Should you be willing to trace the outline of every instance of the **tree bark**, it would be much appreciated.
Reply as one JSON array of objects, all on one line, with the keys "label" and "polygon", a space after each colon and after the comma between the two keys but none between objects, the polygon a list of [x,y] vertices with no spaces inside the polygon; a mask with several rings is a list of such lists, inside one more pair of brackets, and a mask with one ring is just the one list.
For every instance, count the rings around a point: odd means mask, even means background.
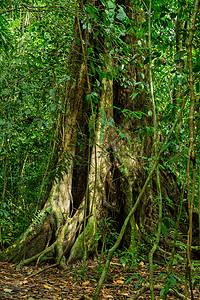
[{"label": "tree bark", "polygon": [[[97,254],[98,246],[97,233],[101,230],[99,224],[101,219],[110,216],[116,219],[121,226],[133,207],[148,175],[149,163],[153,165],[153,134],[151,130],[153,122],[151,115],[152,105],[147,95],[148,70],[144,67],[141,52],[145,52],[146,45],[145,41],[139,42],[139,37],[133,33],[129,21],[126,26],[126,35],[119,38],[126,49],[123,49],[116,58],[108,45],[109,36],[105,36],[103,24],[103,13],[105,9],[98,1],[89,1],[88,5],[98,8],[99,14],[98,21],[88,14],[85,19],[91,18],[100,33],[98,39],[93,36],[95,32],[82,28],[77,15],[75,19],[74,31],[75,35],[69,60],[70,77],[63,102],[66,111],[60,118],[60,150],[62,154],[58,161],[58,166],[63,165],[67,171],[62,170],[59,178],[53,183],[50,195],[41,211],[25,233],[14,244],[0,254],[0,259],[12,262],[23,264],[50,259],[58,261],[61,268],[65,267],[67,258],[68,263],[83,257],[85,248],[88,254]],[[156,228],[158,211],[153,202],[157,195],[154,178],[147,188],[142,200],[135,213],[131,217],[123,243],[133,248],[135,247],[136,223],[138,227],[142,225],[152,229]],[[128,1],[117,0],[116,5],[123,4],[125,14],[131,21],[136,23],[139,28],[144,22],[143,11],[135,11],[134,4],[131,8]],[[179,191],[174,189],[174,178],[163,172],[161,180],[163,193],[167,198],[173,199],[175,204]],[[93,48],[96,70],[92,77],[92,65],[90,59],[86,56],[88,47]],[[91,99],[93,91],[99,96],[98,103],[86,100]],[[82,149],[79,148],[80,135],[85,137]],[[79,10],[84,13],[83,8],[87,1],[80,1]],[[112,36],[109,42],[115,48],[120,47],[112,41]],[[85,161],[78,166],[75,162]],[[124,56],[128,55],[124,63]],[[94,86],[97,79],[98,85]],[[99,57],[105,57],[100,61]],[[166,213],[174,214],[174,211]],[[120,7],[116,6],[115,11]]]}]

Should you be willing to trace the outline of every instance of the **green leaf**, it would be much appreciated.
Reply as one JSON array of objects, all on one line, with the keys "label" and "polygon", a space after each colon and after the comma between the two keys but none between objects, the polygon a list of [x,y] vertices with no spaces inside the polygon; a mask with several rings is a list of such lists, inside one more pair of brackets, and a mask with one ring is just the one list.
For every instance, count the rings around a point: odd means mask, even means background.
[{"label": "green leaf", "polygon": [[31,114],[31,110],[29,109],[28,108],[25,112],[26,115],[30,115]]},{"label": "green leaf", "polygon": [[178,52],[174,55],[174,60],[177,61],[179,61],[186,53],[186,51],[184,50],[182,50]]},{"label": "green leaf", "polygon": [[55,104],[51,104],[50,107],[50,109],[52,112],[56,110],[57,106]]},{"label": "green leaf", "polygon": [[10,93],[9,89],[4,89],[2,93],[4,95],[9,95]]},{"label": "green leaf", "polygon": [[196,85],[196,92],[199,93],[199,82],[197,82]]},{"label": "green leaf", "polygon": [[200,65],[196,65],[193,69],[193,73],[194,71],[195,73],[200,71]]},{"label": "green leaf", "polygon": [[163,222],[167,229],[168,228],[169,230],[170,226],[170,223],[168,219],[166,217],[165,219],[164,217]]},{"label": "green leaf", "polygon": [[177,14],[175,13],[170,13],[171,20],[172,19],[177,17]]},{"label": "green leaf", "polygon": [[131,96],[130,96],[132,100],[140,93],[139,92],[131,94]]},{"label": "green leaf", "polygon": [[144,65],[149,63],[150,59],[150,57],[147,57],[144,61]]},{"label": "green leaf", "polygon": [[168,234],[166,226],[163,224],[161,226],[162,233],[167,237],[169,234]]},{"label": "green leaf", "polygon": [[165,217],[163,220],[164,225],[169,229],[170,228],[170,224],[172,224],[175,229],[176,227],[176,223],[169,217]]},{"label": "green leaf", "polygon": [[168,282],[170,281],[166,282],[164,289],[165,289],[165,293],[166,295],[169,291],[170,287],[170,282]]},{"label": "green leaf", "polygon": [[63,76],[63,77],[59,79],[58,84],[59,84],[67,80],[70,80],[70,76],[68,75],[67,75]]},{"label": "green leaf", "polygon": [[162,152],[168,148],[169,146],[169,144],[165,145],[164,145],[161,150]]},{"label": "green leaf", "polygon": [[157,51],[154,51],[152,54],[153,59],[154,58],[162,56],[161,55],[161,53]]},{"label": "green leaf", "polygon": [[114,10],[116,6],[115,1],[111,0],[109,0],[107,3],[108,6],[110,10]]},{"label": "green leaf", "polygon": [[98,94],[95,92],[93,92],[89,94],[86,96],[86,100],[90,105],[91,102],[91,98],[93,103],[97,103],[98,101]]},{"label": "green leaf", "polygon": [[121,21],[125,21],[129,18],[128,17],[124,11],[123,7],[121,6],[119,6],[118,12],[116,16],[117,19]]},{"label": "green leaf", "polygon": [[37,125],[40,130],[42,126],[43,121],[42,123],[42,120],[39,120]]},{"label": "green leaf", "polygon": [[89,54],[93,52],[93,48],[89,47],[91,48],[87,48],[87,53]]},{"label": "green leaf", "polygon": [[53,99],[55,98],[55,93],[53,89],[52,88],[49,92],[50,97]]},{"label": "green leaf", "polygon": [[163,279],[161,278],[166,277],[166,274],[165,273],[160,273],[159,277],[158,275],[158,280]]},{"label": "green leaf", "polygon": [[180,86],[181,84],[182,86],[182,79],[183,79],[182,75],[178,74],[180,75],[177,75],[177,80]]},{"label": "green leaf", "polygon": [[160,297],[162,297],[164,295],[165,289],[164,287],[163,287],[160,292]]},{"label": "green leaf", "polygon": [[95,68],[93,62],[90,62],[90,64],[93,74],[95,74]]},{"label": "green leaf", "polygon": [[126,138],[126,135],[121,132],[119,132],[119,134],[122,138]]},{"label": "green leaf", "polygon": [[162,65],[162,61],[159,57],[158,59],[155,59],[154,64],[154,65],[158,67]]},{"label": "green leaf", "polygon": [[93,38],[96,39],[100,32],[101,31],[97,31],[93,34]]}]

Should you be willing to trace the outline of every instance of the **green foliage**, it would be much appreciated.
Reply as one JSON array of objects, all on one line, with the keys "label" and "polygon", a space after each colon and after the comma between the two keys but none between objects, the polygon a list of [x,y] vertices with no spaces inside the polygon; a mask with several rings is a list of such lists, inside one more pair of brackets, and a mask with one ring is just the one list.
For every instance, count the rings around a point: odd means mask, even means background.
[{"label": "green foliage", "polygon": [[[9,29],[8,23],[5,17],[1,15],[0,16],[0,49],[5,51],[5,53],[7,53],[9,49],[9,47],[12,48],[12,43],[13,37],[10,30]],[[2,60],[2,54],[0,57],[0,60]]]},{"label": "green foliage", "polygon": [[101,240],[102,244],[102,246],[101,253],[104,254],[113,246],[118,236],[116,229],[117,222],[110,217],[106,218],[101,218],[101,220],[99,222],[99,230],[101,230],[97,234],[95,238],[97,240]]},{"label": "green foliage", "polygon": [[[21,207],[18,208],[14,207],[14,205],[12,201],[8,202],[4,201],[6,202],[2,202],[0,212],[0,247],[2,250],[8,246],[12,244],[13,240],[15,239],[26,229],[30,222],[30,218],[32,214],[31,210],[30,209],[25,212]],[[17,216],[16,212],[18,212]]]},{"label": "green foliage", "polygon": [[[75,68],[69,60],[73,37],[74,9],[71,1],[3,1],[0,17],[0,68],[1,72],[0,81],[0,187],[2,199],[0,206],[0,242],[2,247],[6,246],[24,231],[35,216],[35,222],[40,225],[44,217],[36,211],[41,208],[46,189],[52,180],[61,176],[63,170],[67,171],[68,166],[71,162],[71,157],[66,153],[66,165],[59,164],[55,166],[62,154],[58,138],[58,120],[66,113],[64,104],[66,85],[74,82],[68,69]],[[147,21],[148,15],[147,11],[148,1],[135,1],[134,4],[139,11],[143,11],[141,22],[130,20],[125,7],[111,0],[107,1],[101,0],[104,9],[100,10],[89,3],[79,10],[82,31],[90,33],[93,40],[86,47],[86,57],[92,89],[86,97],[86,102],[94,108],[94,114],[98,112],[101,92],[100,87],[102,79],[112,79],[124,87],[128,88],[141,86],[131,95],[132,102],[137,104],[142,89],[149,96],[148,82],[141,82],[135,77],[140,76],[145,80],[145,74],[134,74],[131,82],[127,69],[132,65],[137,68],[139,63],[148,74],[150,55],[146,45]],[[157,132],[160,137],[159,147],[162,148],[163,142],[167,136],[185,98],[189,98],[188,79],[188,67],[185,44],[188,37],[187,25],[190,20],[192,1],[153,1],[152,21],[152,45],[153,75],[156,103],[157,123]],[[181,185],[184,180],[188,153],[188,120],[189,102],[183,112],[181,123],[174,133],[170,142],[166,147],[159,167],[179,177],[176,184]],[[100,231],[95,239],[102,241],[102,252],[106,253],[109,248],[113,246],[118,235],[115,222],[110,218],[100,220]],[[122,107],[113,106],[112,109],[117,110],[127,124],[135,119],[137,123],[152,116],[153,112],[148,108],[146,112],[133,110]],[[109,126],[116,131],[119,139],[124,139],[132,147],[131,139],[121,126],[116,127],[114,118],[106,118],[105,113],[101,113],[101,139],[104,139],[105,127]],[[199,94],[200,52],[198,37],[199,26],[194,39],[193,55],[194,63],[194,84],[198,100]],[[140,148],[145,138],[153,135],[153,126],[149,125],[143,128],[138,127],[137,136]],[[197,99],[195,110],[195,145],[198,155],[200,146],[199,133],[199,103]],[[164,217],[161,231],[166,237],[175,225],[172,219]],[[141,157],[145,171],[149,172],[153,161],[152,157]],[[124,263],[131,262],[135,254],[126,249],[121,258]],[[127,45],[125,39],[134,33],[136,54],[132,50],[133,45]],[[79,133],[77,144],[81,147],[87,138]],[[167,197],[164,201],[166,207],[172,208],[174,203]],[[168,286],[173,285],[173,279],[169,279],[163,293],[166,293]],[[54,148],[57,147],[57,159],[53,161]],[[197,187],[196,183],[195,206],[198,207]],[[180,29],[176,32],[177,20],[182,24]],[[176,36],[180,36],[180,45],[176,44]],[[110,67],[109,71],[104,72],[106,63]],[[77,42],[80,46],[80,38],[76,36]],[[182,220],[186,221],[186,216],[182,214]],[[88,123],[92,133],[92,125]],[[87,117],[91,119],[91,112]],[[33,9],[35,4],[38,9]],[[197,154],[197,165],[199,160]]]},{"label": "green foliage", "polygon": [[149,253],[150,249],[151,246],[155,239],[154,235],[149,234],[147,235],[143,226],[141,226],[141,235],[145,235],[145,240],[139,236],[135,237],[135,247],[130,247],[130,245],[127,249],[125,246],[123,250],[118,249],[117,254],[123,267],[125,267],[131,270],[133,270],[137,267],[139,263],[144,263],[142,262],[146,260],[147,253]]},{"label": "green foliage", "polygon": [[200,263],[198,262],[192,262],[192,266],[191,267],[192,271],[194,271],[195,272],[192,279],[193,279],[193,288],[195,289],[198,284],[199,286],[199,291],[200,289],[200,275],[199,271]]},{"label": "green foliage", "polygon": [[170,288],[176,288],[177,282],[178,280],[178,282],[182,282],[182,278],[180,278],[177,276],[173,274],[167,275],[163,273],[161,273],[158,278],[158,280],[163,279],[165,279],[165,285],[162,290],[161,288],[160,295],[161,298],[163,295],[167,295],[169,291]]},{"label": "green foliage", "polygon": [[57,120],[64,111],[62,101],[66,84],[70,79],[66,64],[72,39],[73,16],[69,1],[67,11],[60,5],[49,2],[47,7],[43,1],[38,1],[37,6],[45,9],[33,11],[28,5],[33,5],[27,1],[27,3],[15,3],[14,10],[9,2],[4,3],[3,12],[0,16],[0,47],[2,51],[0,57],[0,67],[1,71],[0,84],[0,160],[1,167],[0,174],[0,189],[2,198],[0,208],[0,243],[7,246],[27,228],[36,212],[40,208],[48,186],[53,179],[60,176],[62,170],[54,167],[53,154],[58,138],[56,132]]}]

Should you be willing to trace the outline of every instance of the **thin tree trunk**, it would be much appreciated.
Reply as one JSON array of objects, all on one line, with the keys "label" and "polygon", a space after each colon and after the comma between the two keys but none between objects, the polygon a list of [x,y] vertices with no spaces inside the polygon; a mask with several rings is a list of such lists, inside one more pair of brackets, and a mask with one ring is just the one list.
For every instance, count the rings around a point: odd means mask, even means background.
[{"label": "thin tree trunk", "polygon": [[[191,275],[191,260],[190,255],[191,257],[192,235],[192,219],[194,202],[195,190],[196,168],[196,158],[194,146],[194,122],[195,100],[194,86],[193,73],[193,69],[192,48],[192,44],[194,33],[196,29],[196,20],[199,8],[199,0],[196,0],[195,2],[192,21],[190,32],[188,40],[186,44],[187,48],[187,53],[189,69],[189,76],[190,98],[190,105],[189,128],[189,147],[187,167],[188,192],[188,202],[189,224],[188,234],[187,249],[187,262],[186,271],[185,292],[185,296],[187,292],[187,276],[189,279],[191,294],[191,299],[194,299],[192,288]],[[192,195],[190,188],[190,165],[192,161],[193,171],[192,169],[193,174],[192,181]]]}]

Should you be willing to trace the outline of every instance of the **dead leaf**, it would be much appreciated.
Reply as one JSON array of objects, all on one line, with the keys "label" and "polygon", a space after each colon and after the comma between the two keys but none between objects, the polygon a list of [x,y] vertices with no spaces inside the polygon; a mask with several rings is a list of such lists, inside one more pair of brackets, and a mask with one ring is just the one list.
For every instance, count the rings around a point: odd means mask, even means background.
[{"label": "dead leaf", "polygon": [[116,280],[116,284],[124,284],[124,281],[122,280]]},{"label": "dead leaf", "polygon": [[22,280],[24,281],[20,281],[19,284],[20,285],[26,284],[29,283],[28,280]]},{"label": "dead leaf", "polygon": [[11,293],[12,291],[12,289],[9,289],[5,288],[3,289],[5,293]]},{"label": "dead leaf", "polygon": [[112,263],[109,264],[114,265],[121,266],[121,263],[110,262]]},{"label": "dead leaf", "polygon": [[64,280],[60,280],[60,282],[65,284],[69,284],[69,282]]},{"label": "dead leaf", "polygon": [[90,281],[86,281],[82,283],[82,286],[86,286],[90,284]]},{"label": "dead leaf", "polygon": [[42,286],[48,289],[52,289],[52,287],[48,285],[45,284]]}]

